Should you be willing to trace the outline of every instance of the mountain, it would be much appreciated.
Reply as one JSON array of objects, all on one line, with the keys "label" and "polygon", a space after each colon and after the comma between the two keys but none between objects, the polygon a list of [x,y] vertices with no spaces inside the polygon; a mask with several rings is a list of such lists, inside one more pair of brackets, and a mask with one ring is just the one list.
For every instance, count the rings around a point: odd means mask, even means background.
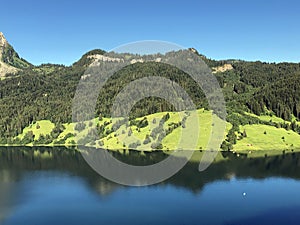
[{"label": "mountain", "polygon": [[[20,58],[1,33],[0,38],[1,61],[0,102],[0,144],[70,144],[75,135],[80,135],[81,131],[89,128],[89,123],[83,124],[72,124],[72,102],[78,84],[90,64],[99,60],[106,60],[105,51],[97,49],[84,54],[79,61],[70,66],[47,64],[35,66]],[[240,60],[214,60],[198,53],[196,49],[188,49],[198,55],[211,69],[217,78],[222,89],[226,102],[228,129],[222,146],[224,150],[255,148],[260,149],[263,143],[255,143],[254,137],[269,137],[272,132],[275,136],[269,140],[273,143],[278,142],[277,148],[283,149],[288,148],[300,147],[300,125],[299,121],[300,117],[300,84],[299,80],[300,68],[300,63],[280,63],[248,62]],[[198,109],[204,109],[202,119],[209,117],[209,106],[201,89],[187,74],[172,66],[153,61],[132,63],[115,74],[108,80],[100,92],[96,106],[95,115],[98,124],[96,132],[100,139],[97,143],[110,143],[119,134],[111,129],[114,125],[109,120],[110,111],[117,94],[132,81],[153,74],[161,76],[179,84],[189,95]],[[184,128],[183,122],[176,119],[173,114],[175,108],[164,100],[154,97],[148,97],[136,103],[130,113],[130,124],[126,128],[145,136],[145,143],[154,139],[149,132],[150,121],[154,120],[154,115],[161,117],[169,118],[171,122],[164,125],[165,132],[172,135],[162,138],[162,143],[172,143],[174,130]],[[287,132],[294,132],[290,136],[296,141],[289,141]],[[85,140],[81,143],[94,143],[96,140]],[[77,132],[71,132],[71,125],[77,128]],[[123,143],[113,144],[119,148]],[[114,58],[121,56],[115,53]],[[135,142],[131,147],[137,147]],[[129,58],[134,56],[127,54]],[[87,132],[95,132],[91,130]]]},{"label": "mountain", "polygon": [[2,32],[0,32],[0,78],[3,77],[4,77],[8,74],[15,74],[18,70],[18,69],[9,65],[5,63],[4,64],[3,56],[4,52],[7,47],[8,44]]},{"label": "mountain", "polygon": [[25,60],[19,57],[18,53],[14,50],[14,49],[7,41],[3,33],[1,31],[0,34],[0,77],[4,77],[11,74],[15,74],[21,70],[28,68],[33,66]]}]

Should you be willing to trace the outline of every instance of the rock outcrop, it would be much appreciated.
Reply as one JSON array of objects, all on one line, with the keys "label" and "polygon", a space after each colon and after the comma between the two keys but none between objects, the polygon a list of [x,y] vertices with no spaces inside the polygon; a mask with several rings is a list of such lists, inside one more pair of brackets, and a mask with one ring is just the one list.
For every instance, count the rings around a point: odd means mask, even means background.
[{"label": "rock outcrop", "polygon": [[4,50],[7,45],[7,41],[2,32],[0,32],[0,59],[2,59],[2,54]]},{"label": "rock outcrop", "polygon": [[6,76],[8,74],[13,74],[17,72],[18,70],[18,69],[14,67],[3,62],[3,61],[2,57],[6,47],[9,45],[3,33],[1,31],[0,34],[0,78],[2,78]]}]

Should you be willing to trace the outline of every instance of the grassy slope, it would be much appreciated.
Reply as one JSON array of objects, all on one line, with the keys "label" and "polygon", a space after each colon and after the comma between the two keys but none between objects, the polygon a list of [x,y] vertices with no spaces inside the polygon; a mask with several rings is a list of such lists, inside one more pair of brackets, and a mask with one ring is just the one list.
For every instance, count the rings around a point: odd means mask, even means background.
[{"label": "grassy slope", "polygon": [[[38,122],[31,125],[30,126],[23,129],[23,133],[17,136],[21,139],[22,139],[27,132],[32,131],[35,136],[35,140],[37,140],[39,138],[40,134],[46,135],[51,133],[51,132],[55,126],[51,121],[47,120],[40,120],[42,121],[38,121]],[[37,128],[37,124],[39,124],[40,128],[38,130]]]},{"label": "grassy slope", "polygon": [[[253,151],[258,150],[262,151],[267,150],[285,150],[300,149],[300,135],[292,131],[286,131],[285,129],[264,125],[248,125],[239,127],[241,131],[246,130],[247,137],[237,141],[237,145],[234,145],[234,151]],[[135,142],[140,141],[142,145],[137,147],[138,150],[151,150],[151,144],[156,141],[151,138],[151,143],[144,145],[143,142],[145,139],[146,135],[150,135],[152,129],[156,127],[163,116],[166,115],[166,111],[162,113],[157,113],[146,116],[148,122],[148,126],[137,130],[136,126],[127,127],[123,125],[116,131],[101,139],[104,145],[100,146],[98,141],[94,146],[99,147],[103,147],[109,149],[127,149],[129,144]],[[197,111],[200,127],[199,131],[200,131],[196,149],[205,150],[207,145],[211,130],[212,113],[201,109]],[[66,140],[64,145],[70,145],[73,140],[75,141],[87,135],[88,131],[96,124],[102,125],[111,120],[107,118],[103,118],[103,120],[94,119],[92,127],[89,121],[85,122],[87,128],[80,132],[74,130],[75,124],[64,124],[65,130],[59,135],[58,140],[63,139],[67,134],[71,133],[76,135],[76,137],[71,137]],[[163,150],[172,150],[178,148],[179,138],[185,130],[190,128],[192,120],[187,119],[187,128],[179,127],[173,130],[171,134],[168,135],[162,140]],[[28,131],[32,131],[35,135],[35,139],[37,140],[40,134],[50,134],[54,127],[53,123],[47,120],[42,120],[24,129],[22,134],[18,136],[21,139]],[[167,129],[170,124],[179,122],[186,115],[184,112],[178,113],[169,112],[170,118],[164,125],[164,129]],[[275,122],[284,122],[283,120],[274,116],[259,116],[260,119],[268,121],[271,119]],[[110,129],[115,122],[114,121],[105,127],[106,130]],[[231,124],[227,123],[226,134],[231,127]],[[133,133],[129,138],[128,136],[128,132],[130,128]],[[36,126],[37,123],[41,126],[38,130]],[[141,120],[145,117],[141,118],[137,118],[136,120]],[[155,125],[153,122],[154,118],[156,121]],[[53,141],[52,143],[48,145],[53,145]],[[192,134],[190,138],[193,138]]]},{"label": "grassy slope", "polygon": [[234,145],[234,150],[238,151],[253,150],[275,150],[296,149],[300,149],[300,135],[292,131],[288,131],[282,128],[278,128],[270,126],[265,125],[261,125],[255,124],[257,125],[249,125],[241,126],[240,131],[246,130],[247,137],[243,138],[242,140],[238,140],[236,145]]},{"label": "grassy slope", "polygon": [[[136,126],[132,126],[133,135],[129,137],[127,135],[129,128],[126,129],[125,126],[120,127],[120,129],[114,132],[107,137],[102,139],[105,148],[114,149],[118,149],[123,148],[123,142],[127,147],[129,142],[130,143],[140,140],[141,146],[137,147],[138,150],[151,150],[151,144],[156,141],[151,138],[151,143],[147,144],[146,145],[142,144],[146,136],[146,135],[150,135],[151,131],[159,122],[159,121],[166,112],[160,113],[153,114],[146,116],[149,123],[148,127],[142,128],[138,131],[136,130]],[[199,136],[197,144],[196,149],[201,149],[205,150],[210,136],[212,116],[211,112],[202,109],[197,111],[198,115],[200,127],[199,131]],[[162,144],[164,150],[184,149],[193,141],[188,140],[189,134],[186,141],[179,143],[180,136],[185,130],[183,129],[188,129],[192,126],[191,124],[194,120],[187,118],[186,128],[179,127],[172,131],[172,133],[168,135],[163,139]],[[181,113],[170,113],[170,119],[164,124],[164,128],[167,129],[169,124],[179,122],[184,115],[182,111]],[[227,123],[227,127],[226,132],[231,128],[231,124]],[[153,119],[156,119],[156,124],[152,123]],[[121,134],[124,129],[125,134]],[[190,135],[190,139],[194,136]],[[139,118],[139,120],[143,118]]]},{"label": "grassy slope", "polygon": [[[245,114],[255,117],[256,117],[263,121],[269,122],[282,123],[286,123],[290,124],[291,123],[290,121],[286,121],[281,118],[278,117],[274,115],[270,116],[271,115],[262,115],[258,116],[254,114],[245,112]],[[300,123],[298,120],[297,123],[298,124],[300,125]],[[293,119],[294,120],[296,120],[295,116]]]},{"label": "grassy slope", "polygon": [[[164,112],[162,113],[155,113],[142,118],[136,118],[137,121],[147,118],[148,126],[138,130],[136,126],[127,127],[123,125],[116,131],[101,139],[104,144],[102,147],[110,149],[123,149],[125,144],[126,149],[130,143],[140,141],[141,145],[136,148],[139,150],[152,150],[151,144],[157,141],[151,138],[151,143],[144,145],[143,142],[145,139],[146,135],[150,135],[153,128],[157,127],[162,117],[168,113]],[[169,150],[176,149],[179,141],[179,138],[182,132],[188,132],[190,127],[192,127],[193,120],[184,112],[176,113],[170,112],[170,119],[164,123],[164,129],[168,128],[170,124],[180,122],[185,115],[187,117],[186,128],[179,127],[175,129],[162,140],[163,150]],[[201,109],[194,116],[198,116],[200,127],[199,137],[196,149],[205,149],[211,130],[212,112]],[[71,137],[66,140],[64,145],[70,145],[72,140],[78,140],[83,137],[86,136],[89,130],[98,123],[101,125],[111,120],[107,118],[103,118],[102,122],[95,118],[91,127],[90,121],[85,122],[87,128],[80,132],[74,130],[75,124],[64,124],[65,129],[56,140],[64,139],[67,134],[71,133],[76,135],[76,137]],[[23,130],[23,133],[18,136],[21,140],[27,132],[32,131],[35,136],[36,141],[42,133],[43,135],[50,134],[55,125],[52,122],[47,120],[43,120],[33,124]],[[115,120],[104,128],[107,130],[110,129],[115,122]],[[128,132],[130,128],[132,131],[132,135],[128,138]],[[232,127],[228,122],[227,131]],[[189,142],[188,137],[192,138],[193,136],[188,135],[186,142]],[[101,147],[97,141],[95,147]],[[37,129],[37,123],[38,123],[41,128]],[[152,123],[155,118],[156,122]],[[52,143],[48,145],[53,145],[53,141]]]}]

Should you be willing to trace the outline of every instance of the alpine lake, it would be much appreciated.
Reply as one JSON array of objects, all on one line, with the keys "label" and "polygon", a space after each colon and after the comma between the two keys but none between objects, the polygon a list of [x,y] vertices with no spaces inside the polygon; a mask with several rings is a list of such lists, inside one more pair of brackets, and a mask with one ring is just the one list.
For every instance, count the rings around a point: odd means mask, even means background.
[{"label": "alpine lake", "polygon": [[[81,153],[74,149],[59,147],[0,147],[0,224],[7,225],[19,225],[112,224],[166,224],[241,225],[266,224],[277,225],[300,224],[300,195],[300,153],[270,151],[252,154],[246,153],[220,152],[211,165],[204,172],[199,172],[198,168],[203,152],[195,152],[192,159],[177,174],[162,182],[154,185],[139,187],[125,186],[110,181],[102,177],[91,168],[84,159]],[[115,158],[121,161],[137,165],[149,165],[160,161],[167,157],[167,153],[161,152],[142,153],[135,151],[111,152]]]}]

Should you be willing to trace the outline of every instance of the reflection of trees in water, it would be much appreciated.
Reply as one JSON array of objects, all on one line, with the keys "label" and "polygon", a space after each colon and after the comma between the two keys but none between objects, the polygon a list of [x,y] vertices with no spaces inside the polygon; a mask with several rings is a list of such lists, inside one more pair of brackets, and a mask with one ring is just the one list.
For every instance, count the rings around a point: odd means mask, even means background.
[{"label": "reflection of trees in water", "polygon": [[261,157],[253,158],[247,158],[247,155],[239,155],[230,152],[220,153],[226,159],[212,164],[205,172],[198,172],[198,163],[189,163],[180,171],[174,176],[167,181],[167,183],[171,183],[183,187],[187,188],[196,193],[200,191],[208,183],[225,180],[229,180],[233,178],[242,179],[252,178],[253,179],[264,179],[270,177],[282,177],[300,179],[300,153],[283,154],[281,155],[266,157],[263,154]]},{"label": "reflection of trees in water", "polygon": [[49,148],[45,147],[13,147],[9,148],[0,148],[0,171],[7,170],[11,171],[12,175],[10,179],[16,181],[22,178],[22,174],[26,171],[50,171],[48,170],[72,174],[86,180],[94,189],[102,195],[109,194],[117,185],[105,179],[100,176],[89,167],[79,152],[73,149],[69,149],[62,147]]},{"label": "reflection of trees in water", "polygon": [[14,180],[16,180],[16,179],[13,173],[9,170],[4,169],[2,170],[1,168],[0,173],[0,225],[10,213],[14,201],[15,189]]},{"label": "reflection of trees in water", "polygon": [[[230,179],[234,177],[239,178],[248,178],[261,179],[269,177],[284,177],[300,179],[300,154],[294,153],[268,157],[263,156],[251,159],[247,158],[247,155],[239,155],[227,152],[220,157],[226,159],[215,162],[204,172],[198,172],[198,162],[190,162],[174,176],[157,186],[169,184],[188,189],[196,193],[200,191],[206,184],[211,182]],[[21,179],[23,171],[49,170],[67,173],[80,177],[88,182],[94,190],[103,196],[112,192],[116,188],[124,187],[111,182],[100,176],[89,167],[80,153],[73,149],[67,149],[63,147],[48,148],[44,147],[6,147],[0,149],[0,182],[4,184],[4,181],[15,182]],[[113,155],[121,161],[136,165],[147,165],[156,163],[168,157],[164,152],[141,153],[132,151],[122,153],[118,152],[112,152]]]}]

